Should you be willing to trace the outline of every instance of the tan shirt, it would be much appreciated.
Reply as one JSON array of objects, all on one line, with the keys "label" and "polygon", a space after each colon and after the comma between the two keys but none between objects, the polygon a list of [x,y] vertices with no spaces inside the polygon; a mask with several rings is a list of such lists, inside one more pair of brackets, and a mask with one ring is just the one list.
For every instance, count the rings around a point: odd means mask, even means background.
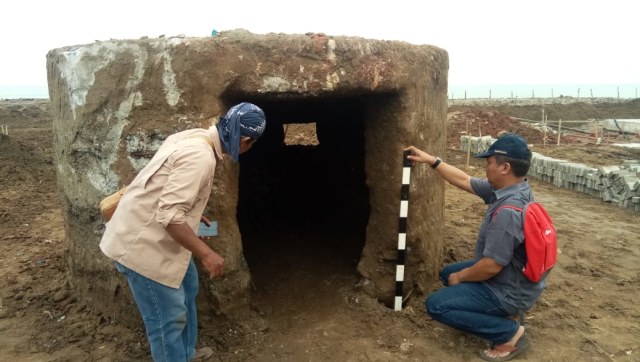
[{"label": "tan shirt", "polygon": [[[207,129],[194,129],[180,132],[168,137],[148,164],[141,170],[128,187],[119,204],[103,235],[100,246],[104,254],[132,270],[150,279],[169,287],[178,288],[182,282],[191,258],[191,252],[174,241],[166,230],[167,224],[187,223],[195,233],[211,192],[216,162],[216,158],[222,160],[222,149],[216,126]],[[203,136],[213,143],[214,148],[205,140]]]}]

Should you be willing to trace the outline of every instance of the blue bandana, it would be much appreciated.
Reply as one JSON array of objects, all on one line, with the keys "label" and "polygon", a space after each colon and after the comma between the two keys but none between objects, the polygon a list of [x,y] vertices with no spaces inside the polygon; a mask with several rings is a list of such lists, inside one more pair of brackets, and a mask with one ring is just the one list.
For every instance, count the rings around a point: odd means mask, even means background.
[{"label": "blue bandana", "polygon": [[247,136],[257,140],[261,136],[265,129],[266,125],[266,118],[263,110],[251,103],[243,102],[232,107],[223,118],[221,116],[217,127],[221,141],[227,153],[236,161],[238,161],[239,149],[239,144],[241,136]]}]

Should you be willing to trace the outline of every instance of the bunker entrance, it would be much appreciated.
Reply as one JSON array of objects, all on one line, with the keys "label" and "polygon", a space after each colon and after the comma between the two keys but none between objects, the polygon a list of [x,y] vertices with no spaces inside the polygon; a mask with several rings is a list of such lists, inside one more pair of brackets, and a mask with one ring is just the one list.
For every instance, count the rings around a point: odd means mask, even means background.
[{"label": "bunker entrance", "polygon": [[[333,295],[333,284],[344,278],[356,279],[356,269],[364,244],[370,209],[365,170],[365,106],[358,98],[342,99],[279,101],[256,101],[266,112],[268,124],[266,131],[250,152],[241,156],[237,218],[242,237],[244,253],[253,279],[253,298],[265,302],[270,298],[286,295],[299,301],[290,305],[300,305],[299,298],[318,298],[318,294]],[[280,298],[275,303],[282,305]]]}]

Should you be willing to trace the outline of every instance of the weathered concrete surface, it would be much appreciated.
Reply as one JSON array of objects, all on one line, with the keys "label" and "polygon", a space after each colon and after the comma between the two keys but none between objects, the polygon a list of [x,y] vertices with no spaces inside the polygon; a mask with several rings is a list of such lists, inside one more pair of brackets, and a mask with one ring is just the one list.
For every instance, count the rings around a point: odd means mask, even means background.
[{"label": "weathered concrete surface", "polygon": [[[365,163],[371,208],[364,247],[358,270],[366,279],[369,292],[383,300],[393,296],[402,149],[412,143],[438,154],[444,154],[448,58],[444,50],[431,46],[318,34],[296,35],[275,34],[255,35],[238,29],[212,38],[174,38],[108,41],[51,50],[47,56],[49,91],[51,102],[59,189],[64,205],[71,282],[89,304],[123,321],[139,321],[131,313],[132,302],[127,287],[98,247],[103,228],[97,208],[100,198],[130,181],[168,135],[179,130],[208,125],[232,105],[240,101],[269,104],[265,109],[270,127],[282,126],[284,120],[269,119],[269,114],[284,114],[288,104],[328,98],[357,97],[364,105]],[[216,203],[211,211],[219,226],[220,233],[212,247],[226,258],[226,275],[220,280],[203,282],[204,299],[212,303],[215,311],[235,318],[244,316],[248,312],[250,275],[242,253],[241,238],[235,217],[238,197],[238,166],[227,159],[217,170],[211,203]],[[443,182],[427,167],[414,168],[411,186],[405,291],[423,287],[436,273],[442,261]]]}]

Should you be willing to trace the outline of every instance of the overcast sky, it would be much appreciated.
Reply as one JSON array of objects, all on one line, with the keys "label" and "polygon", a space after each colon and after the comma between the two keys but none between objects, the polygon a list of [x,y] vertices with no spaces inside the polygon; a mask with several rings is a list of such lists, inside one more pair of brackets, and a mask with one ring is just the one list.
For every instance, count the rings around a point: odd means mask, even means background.
[{"label": "overcast sky", "polygon": [[441,0],[437,1],[413,0],[360,1],[340,0],[289,1],[277,0],[228,1],[162,0],[111,0],[107,1],[75,0],[13,0],[3,2],[0,29],[2,40],[2,54],[0,58],[0,85],[46,85],[46,54],[50,49],[111,39],[135,39],[145,36],[154,37],[165,35],[209,36],[212,29],[227,30],[242,28],[260,34],[272,32],[299,34],[311,32],[389,40],[400,40],[416,44],[430,44],[445,49],[450,58],[449,84],[640,84],[640,0],[581,1],[557,0],[518,1],[514,0]]}]

